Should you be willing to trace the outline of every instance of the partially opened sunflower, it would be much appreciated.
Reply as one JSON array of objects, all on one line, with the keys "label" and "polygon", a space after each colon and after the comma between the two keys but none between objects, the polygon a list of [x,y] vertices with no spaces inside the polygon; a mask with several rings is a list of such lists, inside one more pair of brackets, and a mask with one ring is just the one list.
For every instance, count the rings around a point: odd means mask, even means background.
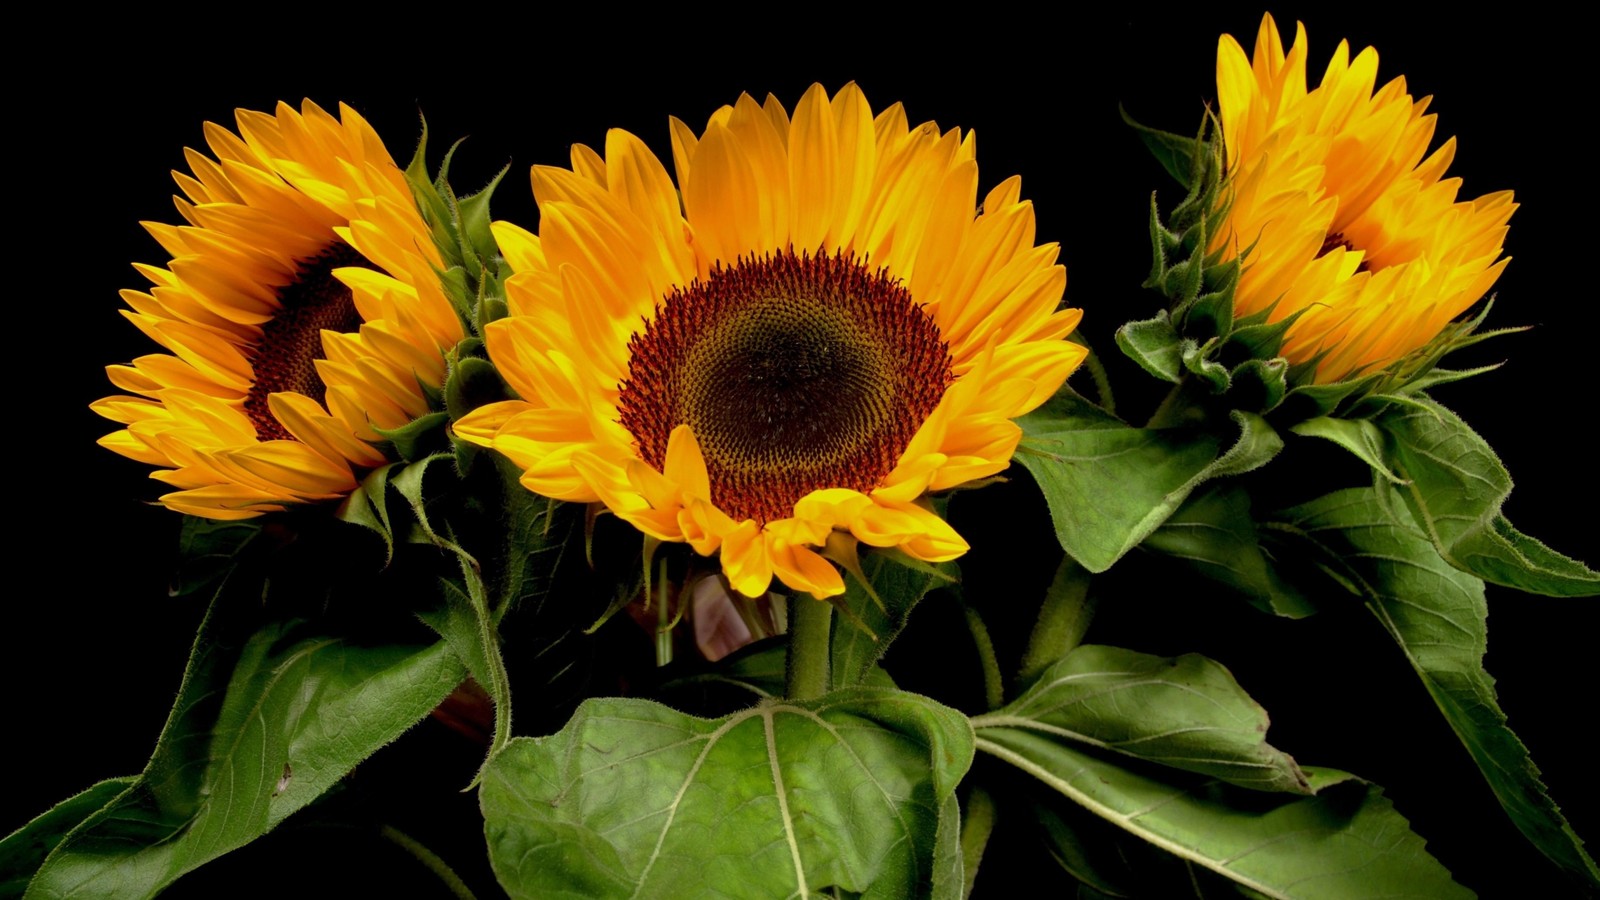
[{"label": "partially opened sunflower", "polygon": [[111,382],[131,395],[111,396],[92,405],[98,413],[127,426],[100,441],[122,455],[162,468],[152,475],[175,489],[159,499],[174,510],[215,519],[242,519],[300,504],[337,499],[355,488],[357,472],[384,462],[376,428],[396,428],[429,409],[421,384],[438,385],[444,376],[443,350],[462,339],[462,326],[434,274],[441,261],[401,172],[368,122],[343,104],[338,119],[307,100],[299,112],[281,103],[274,114],[239,110],[237,134],[207,122],[204,133],[213,156],[186,150],[192,174],[173,173],[185,197],[174,198],[186,225],[144,224],[172,258],[166,267],[136,266],[153,284],[147,291],[124,290],[125,316],[167,351],[108,368]]},{"label": "partially opened sunflower", "polygon": [[539,235],[499,222],[494,232],[515,274],[505,287],[511,315],[486,329],[489,355],[522,399],[482,407],[455,424],[459,436],[503,453],[523,469],[526,488],[560,500],[601,503],[653,539],[686,542],[702,556],[720,555],[723,572],[738,592],[757,597],[777,579],[821,598],[844,591],[841,573],[818,550],[854,541],[935,562],[958,557],[968,545],[922,498],[1005,470],[1021,435],[1011,419],[1044,403],[1083,359],[1084,349],[1065,340],[1081,314],[1058,307],[1066,280],[1055,244],[1035,245],[1035,217],[1014,176],[979,199],[973,135],[927,123],[912,128],[898,103],[875,115],[853,83],[831,97],[813,85],[790,116],[774,97],[760,104],[747,95],[714,113],[702,134],[670,120],[677,185],[638,137],[618,129],[608,132],[604,155],[575,146],[570,169],[535,166],[531,179],[541,218]]},{"label": "partially opened sunflower", "polygon": [[1299,313],[1280,352],[1293,363],[1315,363],[1315,381],[1328,382],[1381,369],[1428,343],[1452,320],[1487,293],[1508,261],[1501,253],[1508,220],[1516,207],[1511,192],[1492,193],[1471,201],[1456,201],[1461,180],[1444,176],[1456,150],[1453,137],[1429,155],[1436,117],[1425,113],[1430,98],[1414,101],[1399,77],[1376,89],[1378,54],[1369,47],[1351,59],[1348,43],[1340,42],[1317,88],[1307,90],[1305,29],[1300,25],[1292,48],[1286,54],[1271,15],[1263,18],[1251,60],[1231,35],[1220,38],[1217,62],[1219,109],[1230,186],[1226,224],[1212,247],[1245,259],[1235,303],[1239,316],[1270,309],[1272,322]]}]

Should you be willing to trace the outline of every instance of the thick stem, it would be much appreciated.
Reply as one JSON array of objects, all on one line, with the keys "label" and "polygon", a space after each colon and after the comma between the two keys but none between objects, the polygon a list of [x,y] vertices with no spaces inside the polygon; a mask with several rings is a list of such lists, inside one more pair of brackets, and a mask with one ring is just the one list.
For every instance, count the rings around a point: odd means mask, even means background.
[{"label": "thick stem", "polygon": [[830,688],[830,637],[833,608],[830,603],[807,596],[796,594],[789,597],[788,605],[787,695],[789,699],[803,700],[823,696]]},{"label": "thick stem", "polygon": [[1090,573],[1068,556],[1064,556],[1046,593],[1019,670],[1018,683],[1024,685],[1034,680],[1047,668],[1080,643],[1094,615],[1096,602],[1088,593]]}]

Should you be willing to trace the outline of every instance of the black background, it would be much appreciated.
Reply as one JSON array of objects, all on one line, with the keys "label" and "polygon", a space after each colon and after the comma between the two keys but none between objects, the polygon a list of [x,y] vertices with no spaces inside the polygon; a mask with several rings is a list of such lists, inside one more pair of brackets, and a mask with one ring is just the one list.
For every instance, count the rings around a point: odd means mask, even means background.
[{"label": "black background", "polygon": [[[573,142],[602,146],[606,127],[625,127],[670,161],[666,116],[676,114],[698,131],[712,109],[744,92],[773,92],[791,108],[806,87],[858,80],[875,109],[902,100],[912,120],[976,128],[983,190],[1015,172],[1036,204],[1040,239],[1059,241],[1068,271],[1067,301],[1084,309],[1090,337],[1109,350],[1120,322],[1149,316],[1161,302],[1138,287],[1149,265],[1145,218],[1152,189],[1171,204],[1180,194],[1118,117],[1119,102],[1142,122],[1190,132],[1213,94],[1216,35],[1228,31],[1252,46],[1259,10],[1084,20],[1002,18],[1000,10],[935,22],[920,38],[902,17],[807,14],[781,28],[677,19],[625,23],[603,7],[583,27],[416,24],[407,40],[391,40],[355,25],[272,24],[259,33],[217,33],[196,22],[101,22],[120,44],[91,50],[78,46],[58,64],[102,72],[85,83],[35,75],[18,84],[11,203],[11,579],[3,637],[8,789],[0,793],[0,833],[96,780],[139,771],[167,714],[203,601],[166,598],[179,516],[149,504],[161,486],[93,440],[115,428],[86,409],[111,390],[102,369],[153,349],[119,314],[118,288],[145,286],[129,262],[164,263],[138,220],[176,221],[167,170],[183,167],[182,146],[201,146],[205,119],[231,125],[233,109],[309,97],[331,109],[343,99],[366,114],[402,163],[412,147],[419,108],[441,148],[448,139],[470,137],[458,155],[457,188],[470,189],[510,162],[511,173],[496,198],[495,215],[533,227],[526,173],[530,163],[565,164]],[[1512,10],[1493,20],[1396,22],[1376,7],[1299,10],[1311,36],[1314,79],[1340,37],[1381,51],[1380,80],[1404,73],[1414,95],[1434,94],[1440,135],[1460,140],[1452,175],[1464,178],[1463,197],[1514,190],[1519,202],[1491,326],[1532,325],[1533,331],[1473,351],[1472,362],[1509,361],[1500,372],[1441,389],[1435,395],[1487,436],[1519,483],[1506,512],[1524,530],[1560,550],[1600,564],[1591,510],[1597,498],[1589,376],[1596,317],[1592,270],[1591,173],[1595,167],[1576,130],[1593,107],[1579,102],[1586,62],[1562,50],[1550,24]],[[1550,869],[1507,823],[1416,680],[1374,624],[1360,617],[1324,617],[1263,630],[1270,667],[1160,633],[1143,650],[1208,649],[1274,714],[1274,740],[1301,761],[1350,769],[1387,787],[1431,848],[1466,883],[1488,896],[1564,896]],[[1489,667],[1504,707],[1580,834],[1600,835],[1600,785],[1584,727],[1593,722],[1597,681],[1588,649],[1600,623],[1593,600],[1552,600],[1491,588]],[[1138,395],[1138,372],[1114,368],[1119,387]]]}]

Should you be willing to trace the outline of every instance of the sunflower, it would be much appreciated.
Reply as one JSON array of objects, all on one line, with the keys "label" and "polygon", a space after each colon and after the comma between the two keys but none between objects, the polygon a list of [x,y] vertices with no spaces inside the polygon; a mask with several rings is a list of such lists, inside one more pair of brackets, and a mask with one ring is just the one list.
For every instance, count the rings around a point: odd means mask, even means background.
[{"label": "sunflower", "polygon": [[669,126],[678,184],[638,137],[618,129],[607,133],[604,156],[579,144],[570,168],[534,167],[531,181],[540,212],[540,235],[500,222],[494,233],[514,273],[505,286],[511,315],[486,329],[489,356],[522,399],[483,406],[454,425],[459,436],[502,452],[523,470],[522,485],[549,498],[602,504],[653,539],[688,543],[699,555],[718,555],[729,583],[745,596],[760,596],[773,579],[822,598],[844,591],[841,574],[825,556],[847,560],[858,542],[937,562],[960,556],[968,546],[924,497],[1005,470],[1021,435],[1013,419],[1045,402],[1084,358],[1084,349],[1065,340],[1081,313],[1058,308],[1066,280],[1056,244],[1035,244],[1035,217],[1014,176],[990,190],[979,205],[973,134],[928,123],[912,128],[898,103],[876,115],[853,83],[830,98],[819,84],[808,90],[791,116],[774,97],[760,104],[747,95],[715,112],[701,135],[674,118]]},{"label": "sunflower", "polygon": [[186,149],[191,174],[173,172],[184,197],[174,197],[186,225],[143,223],[172,258],[166,268],[136,265],[152,287],[122,292],[126,317],[166,351],[107,368],[111,383],[130,394],[106,397],[91,408],[126,427],[99,442],[117,453],[162,468],[151,475],[175,489],[159,499],[173,510],[216,519],[243,519],[301,504],[338,499],[355,488],[357,471],[384,463],[378,430],[399,427],[429,409],[421,384],[438,385],[444,376],[443,350],[462,339],[462,326],[434,274],[441,261],[402,174],[369,124],[343,104],[338,119],[307,100],[299,112],[280,102],[274,114],[239,110],[237,133],[207,122],[204,131],[212,156]]},{"label": "sunflower", "polygon": [[1330,382],[1379,370],[1427,344],[1451,321],[1488,292],[1508,261],[1500,255],[1508,220],[1516,207],[1511,192],[1492,193],[1471,201],[1456,200],[1461,181],[1443,176],[1457,149],[1453,137],[1429,155],[1436,117],[1425,113],[1430,98],[1414,101],[1400,77],[1375,90],[1378,53],[1369,47],[1351,59],[1348,43],[1340,42],[1317,88],[1307,90],[1305,28],[1299,24],[1292,48],[1286,54],[1271,15],[1263,18],[1251,60],[1229,34],[1220,38],[1217,65],[1220,118],[1230,184],[1226,224],[1212,244],[1228,258],[1244,256],[1245,264],[1235,297],[1240,316],[1267,311],[1271,322],[1295,315],[1281,352],[1290,362],[1314,364],[1316,382]]}]

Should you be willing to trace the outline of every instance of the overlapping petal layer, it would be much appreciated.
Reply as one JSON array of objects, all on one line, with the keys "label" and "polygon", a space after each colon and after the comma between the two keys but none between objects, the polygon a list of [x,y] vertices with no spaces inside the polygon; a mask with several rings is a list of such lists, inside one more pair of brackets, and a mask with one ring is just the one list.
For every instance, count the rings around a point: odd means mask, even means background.
[{"label": "overlapping petal layer", "polygon": [[1318,87],[1307,90],[1305,28],[1298,25],[1294,45],[1286,53],[1271,15],[1263,19],[1251,59],[1230,35],[1220,38],[1217,66],[1219,104],[1230,186],[1227,222],[1212,246],[1246,261],[1235,299],[1239,316],[1270,309],[1272,322],[1298,313],[1281,351],[1293,363],[1316,362],[1315,381],[1328,382],[1380,369],[1423,346],[1490,289],[1509,259],[1500,257],[1509,218],[1516,207],[1510,192],[1492,193],[1471,201],[1457,201],[1461,180],[1444,176],[1456,150],[1453,137],[1430,154],[1436,117],[1425,112],[1430,98],[1414,101],[1401,77],[1377,88],[1377,52],[1369,47],[1352,58],[1347,42],[1339,43]]},{"label": "overlapping petal layer", "polygon": [[[535,167],[531,177],[541,219],[538,236],[502,221],[494,232],[515,275],[507,282],[508,317],[487,327],[489,356],[522,399],[482,407],[455,424],[462,438],[501,451],[523,469],[526,488],[562,500],[601,503],[651,537],[689,543],[700,555],[718,555],[731,585],[748,596],[760,595],[775,576],[789,587],[826,597],[844,590],[839,572],[819,551],[843,537],[935,562],[960,556],[968,544],[926,505],[923,495],[996,474],[1007,467],[1021,432],[1011,420],[1044,402],[1084,358],[1083,348],[1066,340],[1081,314],[1059,307],[1066,277],[1055,244],[1036,245],[1034,212],[1014,176],[979,198],[973,134],[926,123],[912,128],[898,103],[876,114],[853,83],[832,96],[814,85],[791,114],[772,96],[761,104],[747,95],[715,112],[699,135],[676,118],[669,123],[677,183],[640,139],[622,130],[609,131],[603,154],[577,145],[569,168]],[[703,371],[748,373],[725,359],[684,364],[702,390],[752,406],[753,413],[728,426],[680,415],[651,449],[624,425],[620,405],[660,403],[669,414],[686,403],[669,376],[657,377],[641,355],[663,341],[691,362],[724,345],[745,354],[744,331],[794,317],[842,334],[838,343],[815,347],[817,327],[782,333],[778,353],[787,362],[851,354],[871,397],[893,400],[855,417],[855,375],[818,374],[811,384],[851,386],[825,395],[812,387],[774,388],[775,404],[733,393]],[[863,430],[862,447],[893,446],[881,465],[848,468],[854,486],[812,481],[802,495],[751,495],[751,472],[772,471],[765,443],[814,441],[819,457],[841,442],[834,423]],[[945,354],[931,409],[892,443],[857,419],[906,424],[905,377],[889,345],[920,327],[919,317],[932,321],[935,352]],[[886,311],[903,290],[913,305],[882,316],[889,324],[857,327],[862,296]],[[739,328],[691,311],[710,308],[737,295]],[[697,344],[643,336],[679,328],[720,335]],[[776,496],[787,513],[777,517],[748,512],[770,506]],[[771,287],[793,276],[816,283],[790,290]],[[744,465],[737,491],[722,473]],[[696,431],[714,427],[738,431],[733,437]],[[817,298],[843,293],[836,308]]]},{"label": "overlapping petal layer", "polygon": [[421,384],[439,385],[444,375],[444,351],[462,338],[462,326],[434,274],[440,260],[403,176],[375,132],[354,110],[342,105],[337,119],[307,100],[299,111],[280,103],[274,114],[239,110],[237,133],[208,122],[204,131],[212,156],[186,150],[191,173],[173,172],[184,196],[174,198],[186,225],[144,224],[172,258],[166,268],[135,266],[153,286],[124,292],[125,316],[167,351],[107,368],[112,383],[127,393],[94,403],[95,411],[127,427],[101,440],[103,446],[161,469],[152,475],[175,489],[160,500],[174,510],[220,520],[247,518],[295,504],[337,499],[355,487],[357,471],[383,463],[376,428],[395,428],[428,410]]}]

